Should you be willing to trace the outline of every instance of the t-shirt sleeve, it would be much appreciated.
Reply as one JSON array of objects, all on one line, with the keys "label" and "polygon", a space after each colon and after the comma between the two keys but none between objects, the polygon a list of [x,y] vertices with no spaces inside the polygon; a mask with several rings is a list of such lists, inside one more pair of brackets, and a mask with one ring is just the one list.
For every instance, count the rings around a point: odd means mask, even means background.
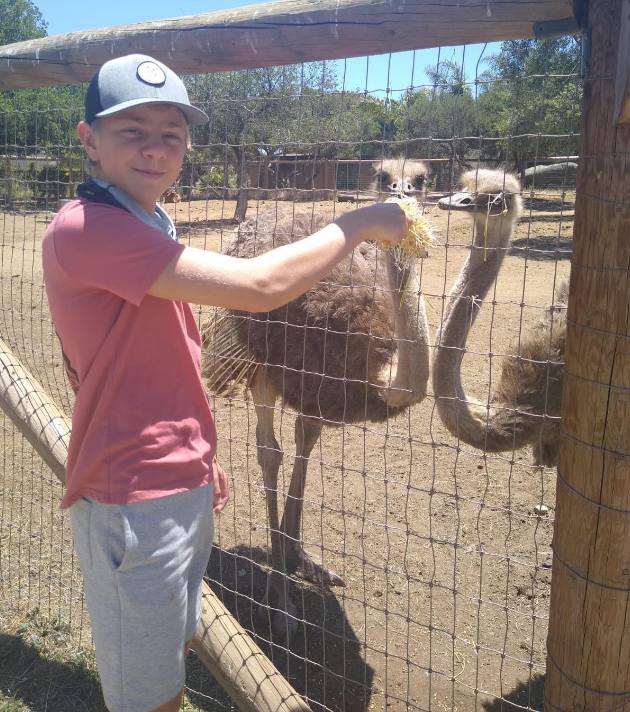
[{"label": "t-shirt sleeve", "polygon": [[135,305],[139,305],[154,282],[168,264],[185,248],[157,229],[149,226],[133,215],[117,207],[99,204],[79,204],[59,215],[52,232],[52,237],[56,258],[62,271],[76,284],[105,290],[113,293]]}]

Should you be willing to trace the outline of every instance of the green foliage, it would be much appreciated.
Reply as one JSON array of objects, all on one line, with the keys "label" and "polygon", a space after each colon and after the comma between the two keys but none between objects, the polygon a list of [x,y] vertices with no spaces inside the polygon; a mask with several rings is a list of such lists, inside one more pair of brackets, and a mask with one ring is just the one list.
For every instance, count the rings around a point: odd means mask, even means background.
[{"label": "green foliage", "polygon": [[46,36],[48,23],[44,19],[38,7],[30,0],[0,0],[0,46],[20,41]]},{"label": "green foliage", "polygon": [[[0,142],[6,146],[6,151],[12,155],[26,155],[36,152],[46,152],[46,147],[76,145],[75,126],[81,116],[84,88],[76,86],[27,89],[3,91],[0,95]],[[47,25],[36,5],[30,0],[0,0],[0,44],[4,44],[46,36]]]},{"label": "green foliage", "polygon": [[453,62],[446,61],[434,66],[427,67],[425,71],[434,86],[430,88],[424,88],[408,93],[395,105],[395,134],[400,146],[404,140],[404,153],[412,157],[451,158],[457,160],[467,154],[470,149],[477,146],[478,126],[477,106],[470,89],[466,83],[462,68]]},{"label": "green foliage", "polygon": [[578,76],[580,65],[580,45],[573,37],[565,37],[552,40],[517,40],[502,43],[501,52],[489,59],[490,68],[481,78],[483,88],[478,100],[479,115],[483,135],[498,139],[484,143],[486,154],[503,158],[519,163],[524,156],[569,155],[577,152],[577,134],[579,128],[581,93],[581,84]]},{"label": "green foliage", "polygon": [[46,650],[49,647],[56,647],[62,645],[66,645],[70,640],[70,631],[69,627],[58,619],[48,619],[41,615],[39,608],[35,608],[27,614],[25,621],[17,627],[17,633],[22,640],[28,645],[40,651]]},{"label": "green foliage", "polygon": [[258,147],[270,155],[277,149],[287,153],[309,153],[321,157],[366,155],[379,155],[378,145],[383,135],[386,114],[383,103],[359,94],[337,91],[337,78],[325,62],[297,66],[266,68],[196,77],[188,81],[190,93],[196,103],[207,110],[211,119],[208,127],[200,127],[195,134],[195,144],[207,146],[208,157],[215,160],[227,155],[227,160],[238,170],[243,160],[259,158]]},{"label": "green foliage", "polygon": [[227,166],[227,175],[223,167],[215,165],[210,167],[207,171],[201,174],[195,182],[195,187],[197,190],[204,191],[208,188],[216,188],[227,187],[234,188],[237,184],[237,175],[235,169],[231,166]]},{"label": "green foliage", "polygon": [[76,125],[82,117],[84,88],[77,86],[13,90],[0,93],[0,141],[11,155],[28,155],[36,153],[40,155],[61,146],[77,146]]}]

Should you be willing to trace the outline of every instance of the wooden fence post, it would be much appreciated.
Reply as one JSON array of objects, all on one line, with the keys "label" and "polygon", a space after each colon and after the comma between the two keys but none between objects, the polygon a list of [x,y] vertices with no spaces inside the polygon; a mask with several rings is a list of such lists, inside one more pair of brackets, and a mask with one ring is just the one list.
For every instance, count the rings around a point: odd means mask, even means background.
[{"label": "wooden fence post", "polygon": [[578,176],[568,320],[562,418],[563,435],[559,461],[545,697],[545,712],[579,712],[627,710],[630,704],[630,248],[630,126],[616,122],[622,101],[616,94],[627,89],[615,77],[627,75],[627,67],[622,67],[630,20],[630,0],[591,0],[588,9],[588,36],[590,51],[584,94],[583,125]]}]

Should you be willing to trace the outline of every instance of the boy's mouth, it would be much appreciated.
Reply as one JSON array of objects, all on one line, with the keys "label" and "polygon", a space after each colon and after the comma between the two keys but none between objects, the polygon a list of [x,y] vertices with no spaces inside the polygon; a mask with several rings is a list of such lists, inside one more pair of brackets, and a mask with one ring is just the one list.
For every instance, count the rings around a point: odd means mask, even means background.
[{"label": "boy's mouth", "polygon": [[153,171],[148,169],[134,168],[134,171],[145,177],[150,178],[156,179],[164,177],[165,173],[161,171]]}]

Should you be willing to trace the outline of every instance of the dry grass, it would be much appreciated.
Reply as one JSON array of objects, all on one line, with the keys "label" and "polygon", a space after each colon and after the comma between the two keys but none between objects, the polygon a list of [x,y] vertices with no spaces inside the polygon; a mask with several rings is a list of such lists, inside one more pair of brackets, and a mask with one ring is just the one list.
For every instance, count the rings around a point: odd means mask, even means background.
[{"label": "dry grass", "polygon": [[[58,619],[48,619],[36,608],[20,618],[0,612],[0,712],[86,712],[107,712],[101,693],[93,650],[90,646],[77,645],[69,626]],[[182,708],[183,712],[217,711],[233,709],[227,697],[209,678],[206,670],[192,654],[188,660],[187,691]]]}]

